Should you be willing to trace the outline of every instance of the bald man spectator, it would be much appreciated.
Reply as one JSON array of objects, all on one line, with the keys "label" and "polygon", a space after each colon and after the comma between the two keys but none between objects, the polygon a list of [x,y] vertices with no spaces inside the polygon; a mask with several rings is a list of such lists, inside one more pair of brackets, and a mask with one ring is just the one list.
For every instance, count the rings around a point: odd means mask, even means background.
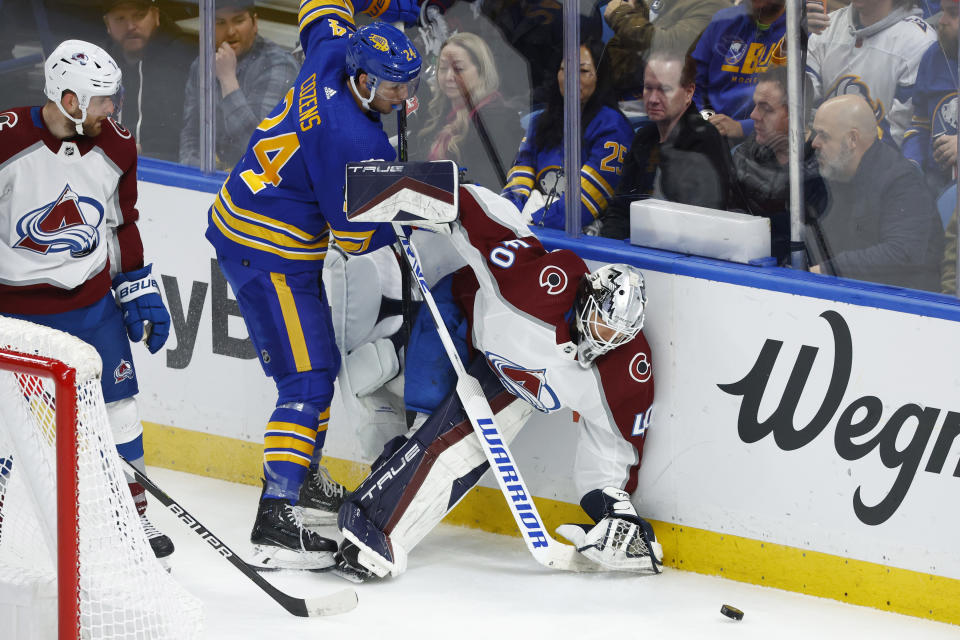
[{"label": "bald man spectator", "polygon": [[915,165],[904,159],[894,147],[879,142],[874,111],[864,99],[856,95],[846,95],[826,100],[817,111],[812,128],[815,137],[812,143],[820,171],[827,184],[827,200],[823,211],[808,222],[813,238],[808,247],[812,254],[810,271],[910,288],[937,291],[940,286],[940,263],[944,249],[943,228],[932,198]]}]

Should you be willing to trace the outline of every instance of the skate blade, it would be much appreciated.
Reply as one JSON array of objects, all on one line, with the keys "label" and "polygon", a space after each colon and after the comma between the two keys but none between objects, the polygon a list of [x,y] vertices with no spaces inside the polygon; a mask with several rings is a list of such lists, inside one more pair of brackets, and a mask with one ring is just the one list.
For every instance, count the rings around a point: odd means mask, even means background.
[{"label": "skate blade", "polygon": [[334,526],[337,524],[338,513],[305,507],[301,507],[302,518],[303,524],[313,526],[325,526],[323,525]]},{"label": "skate blade", "polygon": [[253,555],[247,564],[255,568],[270,570],[277,569],[310,570],[326,569],[334,565],[334,552],[318,552],[298,551],[267,545],[253,545]]}]

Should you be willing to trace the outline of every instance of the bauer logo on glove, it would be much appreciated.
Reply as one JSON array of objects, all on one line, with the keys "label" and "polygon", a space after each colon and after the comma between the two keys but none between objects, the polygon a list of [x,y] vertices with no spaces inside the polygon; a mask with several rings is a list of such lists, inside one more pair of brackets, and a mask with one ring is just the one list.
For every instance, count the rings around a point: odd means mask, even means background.
[{"label": "bauer logo on glove", "polygon": [[144,340],[150,353],[156,353],[165,343],[170,331],[170,317],[163,301],[157,281],[151,274],[152,264],[139,269],[119,274],[113,278],[114,291],[123,314],[123,318],[130,340],[135,343]]}]

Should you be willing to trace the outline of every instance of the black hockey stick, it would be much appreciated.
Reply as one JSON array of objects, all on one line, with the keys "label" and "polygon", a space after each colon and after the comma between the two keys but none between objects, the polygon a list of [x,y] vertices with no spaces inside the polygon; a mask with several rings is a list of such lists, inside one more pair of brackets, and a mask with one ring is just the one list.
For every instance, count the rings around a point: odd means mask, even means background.
[{"label": "black hockey stick", "polygon": [[[411,273],[406,261],[400,261],[401,275],[401,303],[402,317],[401,340],[404,350],[404,361],[406,358],[406,351],[408,347],[412,329],[413,316],[412,295],[412,284]],[[408,162],[408,143],[406,125],[406,101],[397,112],[397,124],[398,134],[397,141],[398,161],[403,162]],[[405,418],[407,429],[412,427],[415,417],[415,412],[405,411]],[[399,245],[399,252],[403,253],[403,248]]]},{"label": "black hockey stick", "polygon": [[195,518],[147,477],[127,461],[121,457],[126,469],[160,502],[170,510],[183,523],[249,579],[259,587],[291,614],[302,617],[328,616],[348,612],[357,606],[358,600],[356,592],[350,588],[344,589],[325,596],[306,599],[293,597],[279,590],[261,576],[225,544],[216,537]]}]

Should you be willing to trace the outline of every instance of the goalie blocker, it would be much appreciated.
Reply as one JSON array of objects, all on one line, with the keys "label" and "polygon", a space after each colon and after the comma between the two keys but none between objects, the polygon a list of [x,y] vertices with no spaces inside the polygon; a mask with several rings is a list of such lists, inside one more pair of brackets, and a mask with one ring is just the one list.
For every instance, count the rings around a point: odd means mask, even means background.
[{"label": "goalie blocker", "polygon": [[457,166],[453,161],[442,161],[402,163],[398,162],[368,161],[346,164],[346,201],[347,219],[353,222],[391,222],[438,230],[457,219],[459,178]]}]

